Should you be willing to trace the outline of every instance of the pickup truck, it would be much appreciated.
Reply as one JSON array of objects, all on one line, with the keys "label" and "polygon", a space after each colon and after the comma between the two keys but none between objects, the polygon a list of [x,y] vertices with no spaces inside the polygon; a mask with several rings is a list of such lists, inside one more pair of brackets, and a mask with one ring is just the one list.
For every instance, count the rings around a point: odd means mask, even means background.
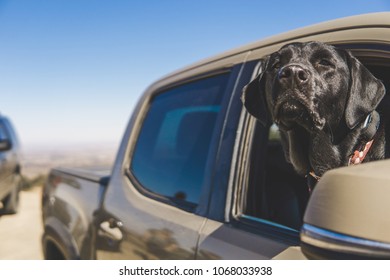
[{"label": "pickup truck", "polygon": [[20,152],[19,142],[12,124],[8,118],[0,114],[0,216],[6,214],[14,214],[17,212],[19,204],[19,194],[21,187],[21,175]]},{"label": "pickup truck", "polygon": [[295,41],[321,41],[349,50],[389,88],[390,64],[390,13],[378,13],[340,19],[300,29],[259,41],[199,62],[169,75],[151,85],[141,97],[125,132],[112,170],[98,168],[84,169],[58,168],[51,170],[43,190],[42,207],[44,231],[42,248],[46,259],[287,259],[390,258],[390,220],[388,199],[390,190],[390,162],[386,160],[332,170],[325,174],[312,193],[307,190],[305,178],[299,177],[285,160],[277,126],[264,127],[246,112],[240,99],[243,87],[260,72],[263,58],[287,43]]}]

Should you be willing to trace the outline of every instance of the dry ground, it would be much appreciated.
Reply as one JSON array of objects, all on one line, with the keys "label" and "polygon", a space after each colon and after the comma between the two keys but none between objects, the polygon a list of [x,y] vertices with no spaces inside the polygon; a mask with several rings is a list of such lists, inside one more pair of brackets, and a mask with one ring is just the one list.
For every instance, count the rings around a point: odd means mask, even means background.
[{"label": "dry ground", "polygon": [[41,218],[40,202],[41,188],[34,188],[31,190],[21,192],[19,213],[12,215],[0,216],[0,260],[39,260],[43,259],[41,248],[42,225]]}]

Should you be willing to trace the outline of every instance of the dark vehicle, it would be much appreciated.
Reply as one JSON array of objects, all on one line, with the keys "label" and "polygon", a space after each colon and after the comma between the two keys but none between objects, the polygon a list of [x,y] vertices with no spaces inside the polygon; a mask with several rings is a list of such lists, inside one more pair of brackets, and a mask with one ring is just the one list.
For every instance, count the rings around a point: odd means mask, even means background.
[{"label": "dark vehicle", "polygon": [[7,214],[13,214],[17,212],[19,203],[19,194],[21,185],[21,181],[20,150],[18,140],[16,134],[10,121],[5,117],[0,115],[0,200],[1,204],[0,211],[0,215]]},{"label": "dark vehicle", "polygon": [[43,251],[46,259],[295,259],[316,258],[390,258],[390,220],[388,200],[390,189],[390,164],[387,160],[334,170],[325,174],[310,195],[306,186],[306,179],[298,176],[285,160],[277,126],[264,127],[246,112],[240,99],[243,87],[261,71],[263,58],[287,43],[295,41],[321,41],[349,50],[365,64],[389,89],[390,65],[390,13],[380,13],[337,20],[294,31],[251,44],[198,63],[161,79],[146,90],[134,112],[124,136],[112,170],[52,169],[44,189],[42,201],[44,230]]}]

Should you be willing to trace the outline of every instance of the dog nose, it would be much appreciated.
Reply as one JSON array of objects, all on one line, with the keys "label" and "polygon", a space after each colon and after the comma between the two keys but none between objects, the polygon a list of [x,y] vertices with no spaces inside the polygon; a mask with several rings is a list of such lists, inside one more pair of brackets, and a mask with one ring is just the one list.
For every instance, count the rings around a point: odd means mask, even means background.
[{"label": "dog nose", "polygon": [[309,79],[309,74],[307,70],[298,65],[288,65],[279,70],[278,79],[281,81],[285,81],[291,84],[293,82],[297,83],[298,84],[302,84],[306,83]]}]

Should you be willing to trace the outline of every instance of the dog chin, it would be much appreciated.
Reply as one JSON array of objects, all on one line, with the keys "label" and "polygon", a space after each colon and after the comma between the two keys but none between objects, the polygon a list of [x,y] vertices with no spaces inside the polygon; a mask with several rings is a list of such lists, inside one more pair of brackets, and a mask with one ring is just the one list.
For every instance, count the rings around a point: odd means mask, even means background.
[{"label": "dog chin", "polygon": [[324,125],[321,119],[317,119],[314,113],[310,113],[310,112],[304,105],[299,102],[295,100],[292,100],[279,104],[276,109],[276,116],[275,121],[278,126],[283,130],[288,131],[293,129],[299,126],[310,132],[314,132],[317,130],[323,130]]}]

